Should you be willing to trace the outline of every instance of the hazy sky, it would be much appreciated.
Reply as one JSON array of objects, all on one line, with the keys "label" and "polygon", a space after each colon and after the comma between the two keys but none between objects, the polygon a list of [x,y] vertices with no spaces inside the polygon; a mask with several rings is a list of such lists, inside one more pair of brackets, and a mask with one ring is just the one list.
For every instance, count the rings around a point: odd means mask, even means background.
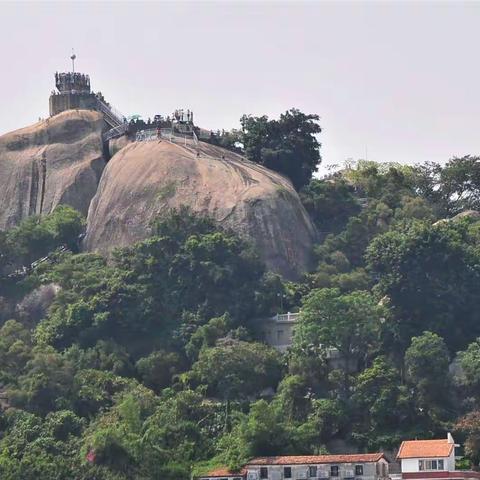
[{"label": "hazy sky", "polygon": [[4,3],[0,1],[0,134],[25,126],[48,114],[48,96],[53,87],[54,71],[69,71],[71,47],[77,54],[76,70],[90,74],[94,90],[102,92],[109,101],[126,115],[137,113],[147,117],[158,113],[167,114],[180,107],[193,109],[197,125],[212,129],[237,127],[241,114],[277,116],[291,106],[320,115],[323,132],[321,136],[324,164],[341,163],[347,158],[364,158],[367,148],[369,160],[402,162],[445,161],[453,155],[480,154],[480,2],[294,2],[220,2],[130,3],[120,2]]}]

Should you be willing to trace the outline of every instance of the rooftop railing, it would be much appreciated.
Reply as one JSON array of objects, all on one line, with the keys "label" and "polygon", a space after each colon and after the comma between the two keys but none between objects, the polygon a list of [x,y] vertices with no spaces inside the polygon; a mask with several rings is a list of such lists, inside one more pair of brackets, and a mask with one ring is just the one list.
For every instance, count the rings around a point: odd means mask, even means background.
[{"label": "rooftop railing", "polygon": [[293,313],[289,312],[285,314],[278,314],[271,318],[279,322],[294,322],[298,320],[299,318],[300,313]]}]

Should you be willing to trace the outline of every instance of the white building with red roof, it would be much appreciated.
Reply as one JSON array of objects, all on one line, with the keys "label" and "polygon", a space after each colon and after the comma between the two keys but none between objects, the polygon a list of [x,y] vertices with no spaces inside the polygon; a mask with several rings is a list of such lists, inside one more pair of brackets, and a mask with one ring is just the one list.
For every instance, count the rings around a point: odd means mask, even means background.
[{"label": "white building with red roof", "polygon": [[330,480],[383,480],[388,478],[388,462],[383,453],[374,453],[370,454],[324,455],[259,457],[251,459],[244,467],[241,472],[232,472],[225,469],[218,469],[198,477],[198,480]]},{"label": "white building with red roof", "polygon": [[461,470],[456,470],[455,461],[455,448],[457,446],[449,432],[446,439],[424,440],[411,440],[402,442],[396,458],[401,462],[401,478],[404,480],[432,480],[455,479],[459,480],[472,479],[476,479],[480,480],[480,472]]}]

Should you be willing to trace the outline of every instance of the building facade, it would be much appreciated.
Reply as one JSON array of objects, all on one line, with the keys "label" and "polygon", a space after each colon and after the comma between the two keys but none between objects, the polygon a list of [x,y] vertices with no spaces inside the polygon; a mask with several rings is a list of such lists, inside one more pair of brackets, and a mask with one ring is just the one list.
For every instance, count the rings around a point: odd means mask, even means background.
[{"label": "building facade", "polygon": [[246,464],[241,472],[237,473],[226,470],[220,471],[226,475],[217,476],[219,469],[197,478],[201,480],[230,480],[380,480],[388,478],[388,462],[382,453],[374,453],[372,454],[332,455],[295,456],[260,457],[252,459]]},{"label": "building facade", "polygon": [[289,313],[285,314],[278,314],[270,318],[262,320],[261,327],[261,334],[264,341],[269,345],[284,353],[292,344],[295,324],[299,317],[299,313]]},{"label": "building facade", "polygon": [[453,479],[463,480],[474,479],[480,480],[480,473],[475,471],[465,470],[457,470],[455,463],[455,447],[459,447],[455,443],[453,438],[449,432],[446,439],[426,440],[412,440],[402,442],[396,459],[401,462],[401,473],[391,480],[430,480]]},{"label": "building facade", "polygon": [[[284,314],[278,314],[270,318],[264,319],[260,322],[260,335],[265,343],[284,353],[292,346],[295,329],[295,327],[299,319],[300,313],[288,313]],[[346,365],[339,351],[333,347],[329,347],[325,349],[325,357],[331,369],[345,369]],[[353,372],[357,369],[353,363],[349,369]]]}]

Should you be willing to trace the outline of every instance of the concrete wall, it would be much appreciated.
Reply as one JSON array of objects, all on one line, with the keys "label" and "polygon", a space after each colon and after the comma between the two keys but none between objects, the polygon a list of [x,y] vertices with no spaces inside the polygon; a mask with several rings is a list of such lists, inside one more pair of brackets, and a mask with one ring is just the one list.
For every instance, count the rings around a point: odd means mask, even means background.
[{"label": "concrete wall", "polygon": [[291,321],[280,322],[274,319],[268,319],[263,321],[261,326],[263,339],[267,344],[276,348],[281,351],[286,351],[291,346],[292,342],[295,323]]},{"label": "concrete wall", "polygon": [[96,110],[97,106],[97,100],[94,94],[90,93],[63,93],[50,96],[49,105],[50,116],[52,116],[67,110],[79,109]]}]

